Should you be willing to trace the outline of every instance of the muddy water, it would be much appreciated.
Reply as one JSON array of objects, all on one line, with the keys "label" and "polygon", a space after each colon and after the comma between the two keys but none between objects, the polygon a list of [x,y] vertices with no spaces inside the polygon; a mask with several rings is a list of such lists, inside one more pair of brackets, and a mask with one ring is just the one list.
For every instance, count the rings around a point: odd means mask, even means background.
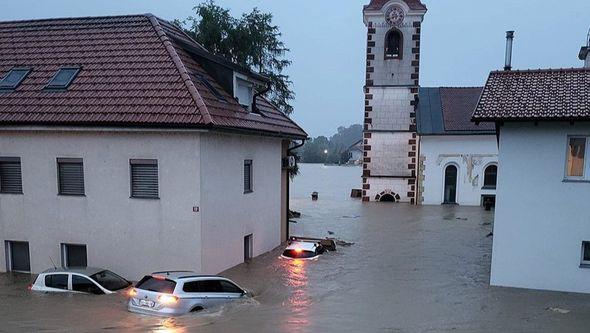
[{"label": "muddy water", "polygon": [[[297,224],[291,224],[293,234],[308,236],[332,236],[355,244],[324,256],[313,262],[279,260],[280,249],[257,258],[252,263],[238,266],[223,273],[253,292],[256,297],[222,308],[172,319],[135,315],[125,311],[125,299],[120,296],[52,295],[32,294],[26,291],[29,276],[0,275],[0,331],[84,331],[227,332],[588,332],[590,325],[590,297],[584,295],[492,288],[488,286],[491,239],[485,236],[490,232],[493,215],[478,208],[458,207],[419,207],[385,204],[364,204],[348,197],[351,188],[359,186],[361,169],[351,167],[326,167],[318,165],[303,165],[301,174],[292,186],[292,207],[304,214]],[[319,191],[320,198],[316,203],[310,200],[311,191]],[[552,307],[570,310],[565,314],[546,310]]]}]

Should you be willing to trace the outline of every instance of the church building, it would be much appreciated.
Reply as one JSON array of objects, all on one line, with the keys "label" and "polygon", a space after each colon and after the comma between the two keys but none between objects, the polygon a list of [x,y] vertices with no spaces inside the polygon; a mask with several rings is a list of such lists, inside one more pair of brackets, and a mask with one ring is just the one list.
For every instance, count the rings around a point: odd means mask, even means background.
[{"label": "church building", "polygon": [[389,201],[416,204],[440,204],[481,205],[485,200],[494,202],[497,165],[497,145],[494,126],[489,124],[479,126],[469,122],[481,93],[482,87],[458,88],[421,88],[419,79],[420,67],[420,45],[422,22],[428,8],[419,0],[372,0],[363,10],[364,22],[368,29],[367,42],[364,122],[363,185],[363,201]]}]

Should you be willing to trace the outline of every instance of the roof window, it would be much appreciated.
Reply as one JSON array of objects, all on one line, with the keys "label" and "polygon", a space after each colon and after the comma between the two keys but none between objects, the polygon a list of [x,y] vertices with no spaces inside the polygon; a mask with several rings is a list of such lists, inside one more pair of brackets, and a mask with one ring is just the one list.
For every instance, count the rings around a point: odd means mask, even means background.
[{"label": "roof window", "polygon": [[29,73],[32,70],[29,68],[12,68],[0,81],[0,90],[9,90],[14,89],[20,85],[20,84]]},{"label": "roof window", "polygon": [[198,73],[194,73],[195,76],[199,79],[201,83],[207,87],[208,89],[218,100],[224,102],[228,102],[218,89],[215,88],[207,78],[202,75]]},{"label": "roof window", "polygon": [[45,89],[66,89],[72,82],[80,71],[80,67],[61,67],[45,87]]}]

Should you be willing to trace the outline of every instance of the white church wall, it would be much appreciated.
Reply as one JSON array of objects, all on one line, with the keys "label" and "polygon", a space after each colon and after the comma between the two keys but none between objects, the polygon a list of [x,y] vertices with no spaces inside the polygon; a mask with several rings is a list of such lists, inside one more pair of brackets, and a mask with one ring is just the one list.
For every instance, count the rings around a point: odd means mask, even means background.
[{"label": "white church wall", "polygon": [[497,140],[495,135],[442,135],[440,136],[423,136],[420,140],[420,154],[422,163],[421,182],[422,204],[431,205],[439,205],[443,203],[444,191],[444,178],[445,168],[452,163],[458,168],[457,193],[457,201],[458,205],[477,206],[481,204],[481,195],[495,195],[495,190],[482,189],[484,181],[484,169],[491,164],[498,164],[498,156]]}]

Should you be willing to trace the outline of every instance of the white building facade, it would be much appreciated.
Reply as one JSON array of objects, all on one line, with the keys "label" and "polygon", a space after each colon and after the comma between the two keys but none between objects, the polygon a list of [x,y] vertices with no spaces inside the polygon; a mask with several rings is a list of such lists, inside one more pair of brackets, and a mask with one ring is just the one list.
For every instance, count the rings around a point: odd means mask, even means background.
[{"label": "white building facade", "polygon": [[498,286],[590,293],[590,227],[587,214],[590,197],[590,115],[588,111],[590,107],[590,68],[575,69],[555,69],[520,71],[500,71],[491,73],[473,118],[476,122],[494,122],[499,129],[499,159],[498,190],[493,233],[494,237],[491,273],[491,284]]},{"label": "white building facade", "polygon": [[[0,35],[18,33],[30,46],[41,41],[52,46],[44,54],[45,63],[34,62],[35,52],[16,48],[14,64],[0,61],[0,238],[0,270],[37,273],[54,266],[91,266],[108,268],[133,281],[152,271],[185,269],[205,274],[214,274],[275,248],[287,239],[288,171],[286,164],[290,141],[306,139],[305,132],[251,88],[264,83],[265,78],[204,53],[193,53],[193,48],[200,47],[166,22],[149,15],[36,21],[0,25]],[[75,34],[85,34],[84,29],[93,30],[93,39],[111,40],[112,50],[97,42],[94,53]],[[57,90],[47,90],[56,78],[73,74],[69,79]],[[29,27],[38,25],[47,29],[52,38],[44,40]],[[70,45],[68,61],[60,58],[60,45]],[[237,72],[246,85],[243,91],[233,83]],[[14,47],[0,42],[0,50]],[[120,49],[132,50],[132,54],[122,55]],[[95,67],[97,59],[105,64]],[[76,32],[63,35],[60,31]]]}]

